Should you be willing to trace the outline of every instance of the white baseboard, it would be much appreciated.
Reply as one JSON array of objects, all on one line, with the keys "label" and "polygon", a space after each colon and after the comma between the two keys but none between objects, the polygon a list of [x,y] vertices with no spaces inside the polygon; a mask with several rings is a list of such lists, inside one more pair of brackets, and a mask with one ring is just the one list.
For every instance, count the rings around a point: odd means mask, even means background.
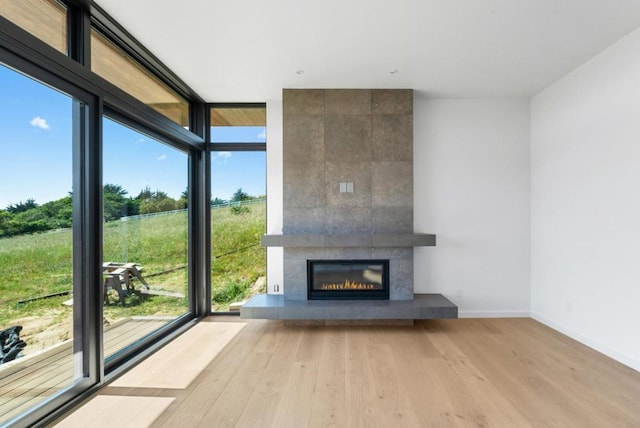
[{"label": "white baseboard", "polygon": [[530,312],[518,311],[459,311],[458,315],[460,319],[461,318],[526,318],[530,317]]},{"label": "white baseboard", "polygon": [[539,314],[531,313],[531,318],[532,318],[541,323],[568,336],[577,341],[633,369],[640,372],[640,359],[628,355],[620,352],[589,337],[576,332]]}]

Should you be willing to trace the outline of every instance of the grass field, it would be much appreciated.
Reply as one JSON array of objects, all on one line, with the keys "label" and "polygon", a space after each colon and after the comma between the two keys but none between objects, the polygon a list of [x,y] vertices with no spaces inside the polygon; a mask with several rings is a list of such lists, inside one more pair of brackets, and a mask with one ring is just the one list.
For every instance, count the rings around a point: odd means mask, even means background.
[{"label": "grass field", "polygon": [[[57,326],[69,325],[47,341],[54,342],[70,338],[71,308],[61,304],[72,297],[67,295],[18,303],[23,300],[72,290],[71,230],[60,230],[46,233],[0,239],[0,330],[15,324],[26,325],[20,337],[33,344],[50,329]],[[161,216],[110,222],[104,224],[104,262],[136,262],[143,266],[143,274],[152,289],[187,294],[187,213],[181,212]],[[258,278],[265,275],[265,250],[259,244],[260,236],[265,230],[265,202],[247,206],[248,212],[232,213],[229,207],[212,209],[212,304],[214,310],[226,310],[231,302],[245,298]],[[106,319],[111,321],[128,316],[148,315],[177,316],[187,312],[187,298],[153,296],[142,299],[135,295],[127,298],[125,307],[115,304],[105,306],[104,313]],[[26,326],[33,326],[35,331],[28,331]]]},{"label": "grass field", "polygon": [[227,310],[229,303],[241,300],[246,297],[251,285],[255,283],[259,277],[265,277],[266,251],[260,244],[260,236],[265,233],[266,225],[266,207],[264,202],[246,206],[250,211],[237,214],[232,214],[229,208],[212,209],[212,300],[213,310]]}]

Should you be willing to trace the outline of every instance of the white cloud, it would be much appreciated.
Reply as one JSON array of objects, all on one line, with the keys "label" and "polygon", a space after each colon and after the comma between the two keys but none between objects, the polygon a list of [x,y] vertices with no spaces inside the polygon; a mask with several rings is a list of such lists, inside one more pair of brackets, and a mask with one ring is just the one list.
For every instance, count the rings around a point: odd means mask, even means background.
[{"label": "white cloud", "polygon": [[32,126],[46,130],[48,130],[50,127],[46,120],[40,117],[41,116],[36,116],[29,122]]},{"label": "white cloud", "polygon": [[157,157],[156,156],[156,160],[161,161],[166,159],[168,157],[164,154],[161,155]]},{"label": "white cloud", "polygon": [[136,140],[135,143],[136,144],[141,144],[145,142],[145,139],[144,138],[140,138]]},{"label": "white cloud", "polygon": [[223,159],[227,159],[231,157],[232,155],[232,153],[230,152],[226,152],[222,151],[224,152],[219,152],[216,154],[212,155],[212,159],[217,159],[215,158]]},{"label": "white cloud", "polygon": [[262,130],[257,136],[257,138],[262,140],[265,139],[266,139],[266,129]]}]

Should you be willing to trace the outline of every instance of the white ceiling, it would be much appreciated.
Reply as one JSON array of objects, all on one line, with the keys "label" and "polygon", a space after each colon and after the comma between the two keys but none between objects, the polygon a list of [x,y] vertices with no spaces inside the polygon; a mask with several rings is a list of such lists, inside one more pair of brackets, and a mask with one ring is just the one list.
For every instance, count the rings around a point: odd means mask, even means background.
[{"label": "white ceiling", "polygon": [[435,96],[471,97],[494,96],[528,96],[534,94],[640,26],[640,0],[277,0],[96,0],[101,6],[208,102],[246,102],[280,98],[282,88],[411,88]]}]

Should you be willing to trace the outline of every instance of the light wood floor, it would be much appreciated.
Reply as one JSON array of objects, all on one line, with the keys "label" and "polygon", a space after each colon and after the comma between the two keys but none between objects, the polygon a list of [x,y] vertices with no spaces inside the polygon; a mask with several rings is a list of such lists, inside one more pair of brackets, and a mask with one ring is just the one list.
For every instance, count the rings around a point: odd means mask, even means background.
[{"label": "light wood floor", "polygon": [[[607,427],[640,427],[640,374],[530,319],[466,319],[417,322],[415,326],[384,327],[290,326],[273,321],[210,318],[188,331],[172,349],[166,348],[125,375],[63,421],[59,426],[178,427]],[[166,364],[170,360],[175,370],[168,370]],[[127,413],[126,404],[135,409]],[[194,357],[194,367],[187,373]]]}]

